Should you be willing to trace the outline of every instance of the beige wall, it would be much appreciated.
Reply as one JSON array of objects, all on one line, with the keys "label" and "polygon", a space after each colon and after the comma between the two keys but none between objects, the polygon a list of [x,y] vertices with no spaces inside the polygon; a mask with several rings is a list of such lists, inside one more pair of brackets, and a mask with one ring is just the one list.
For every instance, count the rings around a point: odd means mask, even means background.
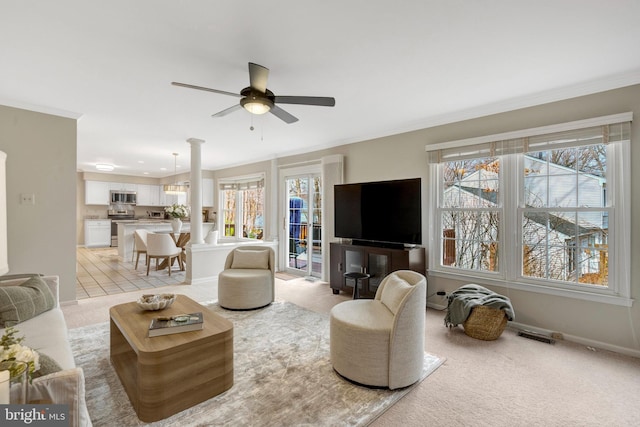
[{"label": "beige wall", "polygon": [[[75,121],[0,106],[0,150],[7,152],[9,244],[9,264],[12,272],[33,271],[60,274],[63,278],[62,294],[65,300],[75,299],[75,240],[77,220],[73,214],[76,200],[75,145]],[[634,113],[636,120],[632,126],[631,164],[640,165],[640,85],[480,118],[305,154],[281,158],[274,162],[266,162],[215,171],[212,177],[219,178],[265,172],[268,184],[279,166],[320,159],[325,155],[344,154],[345,182],[416,177],[423,177],[423,243],[428,242],[427,191],[429,185],[425,145],[442,142],[630,111]],[[640,344],[635,327],[640,324],[640,310],[637,303],[630,308],[501,288],[495,291],[509,294],[515,306],[518,321],[532,326],[559,332],[585,342],[640,355]],[[640,257],[640,223],[633,220],[631,231],[631,293],[635,299],[640,293],[640,263],[634,261]],[[429,294],[439,290],[451,291],[463,283],[429,276]],[[632,199],[631,203],[632,219],[640,214],[640,185],[631,187]],[[18,194],[26,192],[36,194],[36,207],[18,205]],[[630,185],[639,179],[633,169]],[[269,201],[268,212],[274,212],[278,209]],[[269,193],[266,200],[271,201],[273,197]]]},{"label": "beige wall", "polygon": [[[0,106],[0,150],[7,152],[7,211],[9,274],[33,272],[60,276],[61,283],[60,294],[61,301],[75,300],[76,185],[76,120],[13,108]],[[19,204],[20,194],[35,194],[35,205]]]},{"label": "beige wall", "polygon": [[[558,331],[588,345],[600,346],[604,342],[609,349],[628,352],[640,356],[640,329],[636,330],[640,322],[640,308],[636,302],[631,308],[515,290],[508,288],[499,288],[495,291],[509,295],[515,306],[518,322],[551,331]],[[632,123],[631,165],[640,165],[640,84],[630,87],[548,104],[429,129],[419,132],[426,143],[435,143],[577,120],[632,111],[636,120]],[[630,233],[631,237],[631,296],[636,299],[640,294],[640,263],[636,262],[640,255],[640,222],[632,221]],[[632,166],[630,182],[625,184],[631,185],[631,218],[637,218],[640,213],[640,187],[637,183],[637,167]],[[429,283],[432,290],[454,290],[461,282],[433,278]]]},{"label": "beige wall", "polygon": [[[277,160],[278,165],[294,164],[319,159],[324,156],[334,154],[344,154],[345,183],[375,180],[421,177],[423,181],[423,245],[428,243],[428,216],[427,207],[429,179],[425,146],[429,144],[493,134],[632,111],[636,119],[632,126],[632,165],[640,165],[640,84],[630,87],[474,119],[347,145],[315,152],[281,158]],[[498,292],[509,295],[515,307],[518,322],[544,330],[561,332],[567,337],[585,344],[606,348],[640,356],[640,308],[636,302],[631,308],[503,288],[494,288]],[[632,299],[640,296],[640,263],[634,261],[640,259],[640,222],[634,220],[630,232],[632,237],[631,257],[632,261],[631,280]],[[452,291],[465,282],[429,277],[429,295],[439,290]],[[640,213],[640,184],[631,187],[632,197],[632,218],[637,218]],[[235,175],[239,168],[231,168],[216,173],[230,176]],[[632,173],[631,186],[638,181],[636,169]],[[434,303],[443,304],[442,298],[432,297]]]}]

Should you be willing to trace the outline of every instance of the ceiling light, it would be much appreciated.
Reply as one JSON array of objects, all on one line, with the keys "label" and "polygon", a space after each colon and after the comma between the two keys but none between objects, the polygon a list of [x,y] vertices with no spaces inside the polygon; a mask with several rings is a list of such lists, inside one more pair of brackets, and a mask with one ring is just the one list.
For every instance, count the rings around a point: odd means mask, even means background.
[{"label": "ceiling light", "polygon": [[[176,182],[173,184],[165,184],[163,187],[164,192],[167,194],[179,194],[186,193],[189,187],[185,185],[180,185]],[[174,178],[176,178],[177,172],[177,159],[178,153],[172,153],[174,157]]]},{"label": "ceiling light", "polygon": [[95,165],[96,169],[100,171],[109,171],[109,172],[114,170],[114,166],[109,164],[104,164],[100,163]]},{"label": "ceiling light", "polygon": [[262,97],[250,96],[241,99],[240,104],[248,111],[253,114],[264,114],[270,111],[271,108],[273,108],[274,104],[270,99]]}]

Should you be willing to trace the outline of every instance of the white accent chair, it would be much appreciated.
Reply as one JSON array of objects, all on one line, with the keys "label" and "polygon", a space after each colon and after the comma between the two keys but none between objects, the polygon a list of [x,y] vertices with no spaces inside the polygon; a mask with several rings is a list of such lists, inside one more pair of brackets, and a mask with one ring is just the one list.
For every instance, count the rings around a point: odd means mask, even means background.
[{"label": "white accent chair", "polygon": [[134,250],[136,254],[135,269],[137,269],[138,265],[139,258],[141,253],[145,255],[145,259],[148,265],[147,250],[147,240],[148,230],[144,229],[136,229],[134,232]]},{"label": "white accent chair", "polygon": [[263,307],[273,302],[275,291],[275,254],[272,248],[263,246],[242,246],[231,251],[226,258],[224,270],[218,275],[218,301],[221,307],[229,309],[243,310]]},{"label": "white accent chair", "polygon": [[392,273],[384,278],[377,291],[374,299],[345,301],[334,306],[330,313],[330,356],[333,367],[342,376],[350,380],[363,385],[393,389],[405,387],[417,382],[421,378],[424,361],[424,345],[426,298],[426,279],[422,274],[407,270],[400,270]]},{"label": "white accent chair", "polygon": [[178,259],[178,264],[180,265],[180,269],[183,270],[180,260],[182,253],[182,248],[178,247],[171,235],[162,233],[148,233],[147,238],[147,274],[148,276],[152,258],[156,260],[156,269],[159,270],[159,259],[166,259],[169,275],[171,277],[171,269],[174,259]]}]

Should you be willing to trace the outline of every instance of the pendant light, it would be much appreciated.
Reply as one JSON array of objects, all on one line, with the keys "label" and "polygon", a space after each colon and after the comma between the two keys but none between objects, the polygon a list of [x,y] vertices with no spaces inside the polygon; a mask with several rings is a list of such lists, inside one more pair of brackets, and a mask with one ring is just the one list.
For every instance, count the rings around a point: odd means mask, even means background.
[{"label": "pendant light", "polygon": [[[172,184],[165,184],[163,187],[164,192],[167,194],[182,194],[187,192],[188,188],[186,185],[179,185],[177,181]],[[172,153],[174,157],[174,179],[176,179],[177,173],[177,159],[178,153]]]}]

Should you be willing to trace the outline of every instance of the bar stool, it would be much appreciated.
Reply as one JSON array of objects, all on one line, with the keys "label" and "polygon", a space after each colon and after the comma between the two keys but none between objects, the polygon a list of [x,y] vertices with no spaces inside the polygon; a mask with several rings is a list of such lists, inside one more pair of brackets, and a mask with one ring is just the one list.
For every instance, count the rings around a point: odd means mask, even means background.
[{"label": "bar stool", "polygon": [[345,280],[350,279],[354,280],[354,288],[353,299],[360,299],[360,287],[359,282],[365,279],[370,278],[370,275],[366,273],[354,272],[348,272],[344,274]]}]

